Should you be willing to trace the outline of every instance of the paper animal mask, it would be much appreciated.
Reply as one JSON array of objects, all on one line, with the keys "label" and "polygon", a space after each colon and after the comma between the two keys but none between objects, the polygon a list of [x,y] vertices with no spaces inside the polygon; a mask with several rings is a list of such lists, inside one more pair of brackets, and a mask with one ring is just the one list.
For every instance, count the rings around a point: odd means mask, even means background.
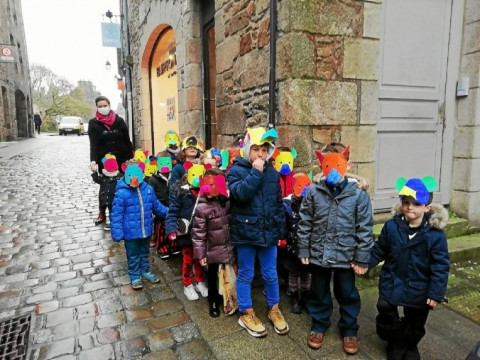
[{"label": "paper animal mask", "polygon": [[149,158],[145,160],[145,168],[144,173],[146,177],[149,177],[153,175],[157,170],[157,158],[154,156],[150,156]]},{"label": "paper animal mask", "polygon": [[134,153],[134,159],[144,163],[148,156],[148,151],[149,150],[145,151],[141,149],[136,149]]},{"label": "paper animal mask", "polygon": [[200,164],[194,164],[188,161],[184,162],[184,167],[187,171],[187,180],[188,182],[192,187],[199,188],[200,185],[199,180],[200,176],[204,175],[205,169],[204,165]]},{"label": "paper animal mask", "polygon": [[275,150],[275,151],[272,157],[275,161],[274,162],[275,169],[282,175],[289,175],[293,170],[293,166],[294,160],[297,156],[297,153],[295,149],[290,150],[292,151],[283,151]]},{"label": "paper animal mask", "polygon": [[172,161],[171,157],[158,157],[157,160],[157,167],[159,172],[163,174],[166,174],[171,172],[172,170]]},{"label": "paper animal mask", "polygon": [[116,160],[116,158],[113,154],[107,153],[104,158],[102,158],[103,169],[102,171],[107,177],[109,173],[115,173],[115,175],[118,171],[118,164]]},{"label": "paper animal mask", "polygon": [[347,170],[347,166],[349,151],[349,147],[348,145],[342,153],[329,153],[323,154],[319,151],[315,149],[315,154],[319,160],[323,175],[326,177],[327,184],[333,185],[339,182],[340,179],[346,174]]},{"label": "paper animal mask", "polygon": [[182,141],[182,143],[181,148],[184,149],[191,147],[195,148],[201,152],[205,151],[204,150],[203,140],[202,142],[202,140],[194,136],[190,136],[186,138]]},{"label": "paper animal mask", "polygon": [[214,197],[218,196],[220,194],[226,196],[228,196],[226,185],[225,175],[204,175],[200,177],[200,191],[204,194]]},{"label": "paper animal mask", "polygon": [[143,171],[145,165],[142,163],[131,163],[126,166],[124,178],[125,182],[130,186],[134,188],[136,188],[140,186],[144,179],[144,175]]},{"label": "paper animal mask", "polygon": [[309,175],[303,174],[296,174],[294,177],[293,192],[296,197],[301,197],[305,196],[306,191],[308,187],[312,182],[312,172],[310,172]]},{"label": "paper animal mask", "polygon": [[399,192],[400,199],[404,196],[411,196],[418,203],[426,205],[429,203],[429,199],[430,193],[436,190],[438,186],[437,181],[431,176],[427,176],[421,179],[417,178],[412,178],[408,180],[402,177],[396,180],[395,189]]},{"label": "paper animal mask", "polygon": [[170,130],[166,133],[165,138],[165,147],[168,148],[174,146],[180,146],[180,143],[178,134],[171,130]]}]

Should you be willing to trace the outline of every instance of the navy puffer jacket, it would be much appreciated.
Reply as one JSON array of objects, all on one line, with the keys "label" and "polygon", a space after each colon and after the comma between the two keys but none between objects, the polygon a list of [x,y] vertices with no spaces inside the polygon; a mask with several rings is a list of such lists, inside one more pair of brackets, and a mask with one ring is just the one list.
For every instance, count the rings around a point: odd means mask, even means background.
[{"label": "navy puffer jacket", "polygon": [[413,238],[409,240],[409,231],[408,224],[404,219],[397,205],[395,217],[385,223],[380,235],[372,250],[369,268],[374,268],[379,262],[384,261],[380,274],[379,289],[379,297],[391,304],[399,306],[425,307],[427,298],[442,302],[446,293],[449,271],[449,259],[447,241],[443,228],[448,220],[448,213],[442,205],[434,204],[427,223],[419,230]]},{"label": "navy puffer jacket", "polygon": [[298,226],[298,236],[299,258],[308,258],[311,264],[329,268],[351,268],[351,263],[366,267],[369,263],[371,246],[373,246],[373,216],[370,199],[368,193],[358,188],[357,182],[349,181],[343,190],[338,195],[334,197],[323,179],[319,184],[313,184],[309,186],[300,207],[300,220]]},{"label": "navy puffer jacket", "polygon": [[249,245],[268,246],[276,245],[279,239],[285,239],[286,234],[285,217],[283,208],[279,178],[279,173],[270,165],[266,166],[263,173],[252,167],[251,163],[243,158],[237,157],[227,175],[231,204],[231,240],[234,245],[249,244]]},{"label": "navy puffer jacket", "polygon": [[124,178],[121,178],[118,182],[112,208],[111,219],[111,233],[114,241],[131,240],[150,237],[153,230],[153,214],[157,215],[160,219],[164,219],[168,213],[168,208],[161,204],[156,197],[154,189],[146,182],[142,182],[138,188],[134,188],[125,183]]},{"label": "navy puffer jacket", "polygon": [[[187,219],[189,222],[192,216],[197,198],[192,192],[192,191],[188,185],[179,186],[178,182],[173,191],[175,195],[170,202],[169,210],[166,219],[165,226],[167,235],[174,233],[177,233],[177,223],[178,219]],[[192,246],[191,231],[183,236],[178,236],[176,241],[178,246],[182,248],[188,246]]]}]

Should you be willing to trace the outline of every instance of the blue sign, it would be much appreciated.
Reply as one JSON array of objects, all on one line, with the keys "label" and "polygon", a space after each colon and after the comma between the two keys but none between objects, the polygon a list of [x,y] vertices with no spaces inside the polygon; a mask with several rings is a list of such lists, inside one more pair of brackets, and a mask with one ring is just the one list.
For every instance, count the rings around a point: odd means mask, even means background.
[{"label": "blue sign", "polygon": [[102,45],[105,47],[110,47],[121,48],[121,47],[120,24],[116,23],[101,23],[102,35]]}]

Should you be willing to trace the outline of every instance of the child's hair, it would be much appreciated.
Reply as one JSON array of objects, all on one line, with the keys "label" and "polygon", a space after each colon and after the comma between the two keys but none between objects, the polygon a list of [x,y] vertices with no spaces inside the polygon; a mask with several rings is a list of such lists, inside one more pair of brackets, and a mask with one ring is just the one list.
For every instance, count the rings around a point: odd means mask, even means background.
[{"label": "child's hair", "polygon": [[[179,162],[181,163],[185,162],[186,158],[185,153],[185,149],[181,149],[183,150],[180,150],[178,154],[177,154],[175,159]],[[201,153],[200,150],[196,149],[197,151],[196,159],[197,158],[199,158]]]},{"label": "child's hair", "polygon": [[[424,205],[426,205],[427,206],[431,204],[433,200],[433,192],[429,192],[429,194],[428,203]],[[408,196],[401,196],[400,199],[401,202],[404,200],[402,199]]]},{"label": "child's hair", "polygon": [[286,146],[280,146],[275,148],[277,149],[277,150],[281,152],[291,152],[291,148]]},{"label": "child's hair", "polygon": [[[213,162],[216,163],[211,165],[215,167],[218,165],[216,159],[212,157],[209,157],[206,153],[202,153],[199,159],[201,164],[205,165],[206,164],[205,161],[206,159],[211,160],[213,160]],[[211,164],[211,162],[208,162],[208,164]]]},{"label": "child's hair", "polygon": [[[341,153],[347,148],[341,143],[336,142],[332,142],[330,143],[325,145],[321,150],[322,153]],[[349,160],[349,153],[347,156],[347,160]]]}]

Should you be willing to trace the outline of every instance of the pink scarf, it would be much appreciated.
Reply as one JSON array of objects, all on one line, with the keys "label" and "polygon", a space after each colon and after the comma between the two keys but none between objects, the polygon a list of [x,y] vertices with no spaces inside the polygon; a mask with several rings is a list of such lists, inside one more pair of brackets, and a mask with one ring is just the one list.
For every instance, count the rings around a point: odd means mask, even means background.
[{"label": "pink scarf", "polygon": [[112,110],[110,110],[109,114],[105,116],[101,114],[97,111],[95,116],[97,120],[107,127],[107,128],[109,131],[111,127],[115,121],[116,117],[116,115],[114,111]]}]

